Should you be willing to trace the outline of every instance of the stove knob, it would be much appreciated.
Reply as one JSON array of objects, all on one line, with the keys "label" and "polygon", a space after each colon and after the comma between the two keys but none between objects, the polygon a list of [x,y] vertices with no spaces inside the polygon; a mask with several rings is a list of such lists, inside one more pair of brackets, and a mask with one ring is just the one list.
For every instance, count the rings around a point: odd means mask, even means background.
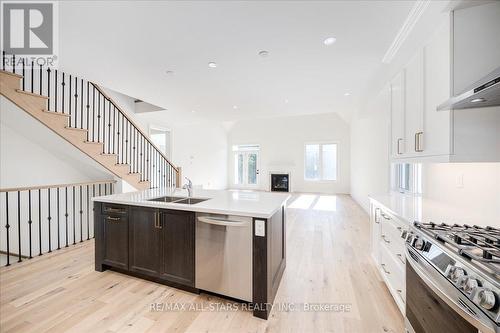
[{"label": "stove knob", "polygon": [[425,247],[425,242],[422,238],[418,238],[415,242],[415,244],[414,245],[416,249],[421,250]]},{"label": "stove knob", "polygon": [[479,286],[478,280],[477,280],[473,278],[467,278],[464,286],[463,289],[466,293],[470,293]]},{"label": "stove knob", "polygon": [[461,276],[460,276],[457,281],[456,284],[459,289],[465,290],[466,285],[467,281],[469,278],[465,275]]},{"label": "stove knob", "polygon": [[448,276],[453,282],[457,282],[459,278],[466,275],[466,274],[465,270],[459,267],[454,266],[452,267],[451,267],[449,271]]},{"label": "stove knob", "polygon": [[484,309],[489,310],[493,309],[496,305],[496,296],[494,292],[488,289],[481,289],[478,294],[479,302],[479,303]]}]

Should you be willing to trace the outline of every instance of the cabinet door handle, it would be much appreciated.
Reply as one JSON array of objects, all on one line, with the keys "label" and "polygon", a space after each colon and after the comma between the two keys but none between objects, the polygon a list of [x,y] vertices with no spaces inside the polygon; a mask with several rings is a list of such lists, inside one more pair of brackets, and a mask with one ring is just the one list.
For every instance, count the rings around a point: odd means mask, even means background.
[{"label": "cabinet door handle", "polygon": [[380,210],[380,208],[376,208],[375,211],[375,219],[374,219],[376,224],[379,224],[380,223],[378,219],[379,214]]},{"label": "cabinet door handle", "polygon": [[154,224],[155,228],[160,229],[162,229],[160,218],[160,216],[159,212],[155,212],[155,216],[154,220],[155,218]]},{"label": "cabinet door handle", "polygon": [[403,153],[401,153],[400,144],[403,139],[402,138],[398,138],[397,141],[397,154],[399,155]]},{"label": "cabinet door handle", "polygon": [[421,141],[421,137],[423,136],[423,132],[416,132],[415,135],[415,151],[418,152],[423,152]]},{"label": "cabinet door handle", "polygon": [[382,239],[385,240],[383,241],[389,244],[390,242],[390,241],[386,239],[385,235],[382,235]]},{"label": "cabinet door handle", "polygon": [[401,231],[402,227],[398,226],[397,225],[397,230]]},{"label": "cabinet door handle", "polygon": [[398,252],[397,256],[402,263],[405,264],[405,262],[401,253],[400,255]]},{"label": "cabinet door handle", "polygon": [[122,219],[119,217],[112,217],[108,216],[107,215],[106,220],[114,222],[120,221]]},{"label": "cabinet door handle", "polygon": [[384,219],[389,220],[391,220],[391,218],[383,213],[381,213],[381,215]]},{"label": "cabinet door handle", "polygon": [[121,209],[108,207],[104,209],[106,210],[104,211],[109,212],[123,213],[126,211],[123,209]]},{"label": "cabinet door handle", "polygon": [[385,264],[381,264],[381,266],[383,270],[386,274],[390,274],[390,271],[387,271],[385,268]]}]

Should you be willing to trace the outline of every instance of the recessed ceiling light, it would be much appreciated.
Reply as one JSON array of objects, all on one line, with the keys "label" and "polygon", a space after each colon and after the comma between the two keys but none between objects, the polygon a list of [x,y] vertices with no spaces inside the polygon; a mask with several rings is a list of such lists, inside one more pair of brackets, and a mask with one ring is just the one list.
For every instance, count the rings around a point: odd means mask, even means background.
[{"label": "recessed ceiling light", "polygon": [[167,70],[166,73],[167,75],[171,75],[175,73],[171,70]]},{"label": "recessed ceiling light", "polygon": [[326,38],[323,43],[328,46],[329,45],[331,45],[335,43],[336,42],[336,38],[334,37],[328,37],[330,38]]},{"label": "recessed ceiling light", "polygon": [[290,102],[288,101],[290,100],[286,99],[283,101],[287,104]]},{"label": "recessed ceiling light", "polygon": [[473,99],[469,102],[474,103],[479,103],[484,102],[487,100],[483,98],[476,98],[474,99]]},{"label": "recessed ceiling light", "polygon": [[237,105],[233,105],[233,109],[236,109],[234,110],[238,109],[238,106]]},{"label": "recessed ceiling light", "polygon": [[344,96],[350,96],[350,94],[351,93],[348,92],[344,93]]},{"label": "recessed ceiling light", "polygon": [[209,62],[208,65],[208,67],[212,68],[216,68],[217,67],[217,63],[213,62]]},{"label": "recessed ceiling light", "polygon": [[259,56],[263,57],[267,57],[269,54],[269,52],[265,50],[263,50],[258,53],[259,55]]},{"label": "recessed ceiling light", "polygon": [[196,113],[196,111],[194,110],[192,110],[191,113]]}]

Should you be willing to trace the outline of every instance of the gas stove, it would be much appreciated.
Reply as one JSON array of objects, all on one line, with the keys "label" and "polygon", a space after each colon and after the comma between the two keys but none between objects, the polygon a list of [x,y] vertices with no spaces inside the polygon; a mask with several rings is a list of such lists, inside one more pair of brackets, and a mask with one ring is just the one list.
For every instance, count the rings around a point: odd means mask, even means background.
[{"label": "gas stove", "polygon": [[[500,229],[495,228],[465,225],[455,225],[415,222],[406,237],[407,255],[416,269],[425,274],[431,285],[437,286],[443,298],[451,307],[468,314],[471,317],[466,319],[484,332],[500,332]],[[419,260],[424,258],[426,263]]]}]

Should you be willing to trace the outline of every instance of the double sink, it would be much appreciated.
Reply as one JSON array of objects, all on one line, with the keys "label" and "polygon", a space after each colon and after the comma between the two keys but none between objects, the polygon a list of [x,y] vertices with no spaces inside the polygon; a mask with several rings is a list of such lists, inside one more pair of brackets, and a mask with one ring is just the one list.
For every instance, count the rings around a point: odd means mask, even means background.
[{"label": "double sink", "polygon": [[197,198],[187,197],[189,198],[183,197],[169,196],[165,196],[163,197],[156,198],[147,200],[149,201],[166,202],[170,203],[183,204],[191,205],[199,203],[210,199],[201,198]]}]

